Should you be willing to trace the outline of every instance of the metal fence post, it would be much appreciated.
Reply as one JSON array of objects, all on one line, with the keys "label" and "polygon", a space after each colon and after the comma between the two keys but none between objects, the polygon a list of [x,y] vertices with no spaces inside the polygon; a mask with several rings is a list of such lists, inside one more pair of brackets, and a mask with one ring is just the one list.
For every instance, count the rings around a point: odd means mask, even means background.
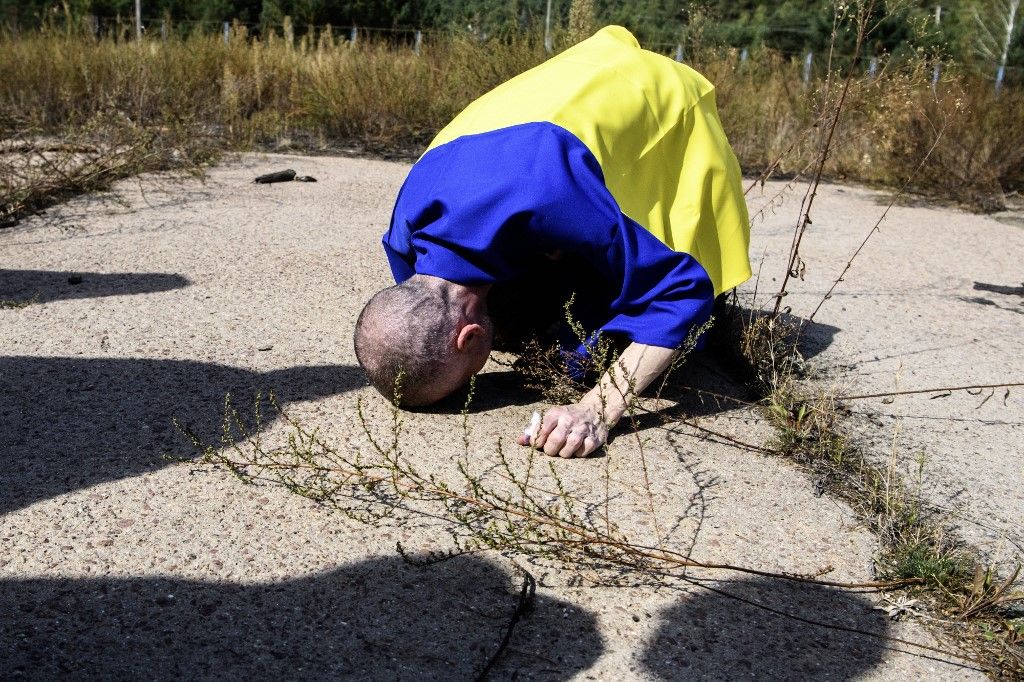
[{"label": "metal fence post", "polygon": [[229,22],[225,21],[224,20],[222,29],[223,35],[223,40],[225,45],[228,45],[230,40],[230,26]]},{"label": "metal fence post", "polygon": [[682,44],[677,44],[676,46],[674,59],[678,62],[683,62],[684,58],[684,53]]},{"label": "metal fence post", "polygon": [[811,78],[813,61],[813,52],[809,50],[804,60],[803,77],[803,81],[805,88],[809,83]]},{"label": "metal fence post", "polygon": [[422,34],[421,30],[416,30],[415,34],[414,45],[414,51],[415,55],[419,56],[420,54],[422,42]]}]

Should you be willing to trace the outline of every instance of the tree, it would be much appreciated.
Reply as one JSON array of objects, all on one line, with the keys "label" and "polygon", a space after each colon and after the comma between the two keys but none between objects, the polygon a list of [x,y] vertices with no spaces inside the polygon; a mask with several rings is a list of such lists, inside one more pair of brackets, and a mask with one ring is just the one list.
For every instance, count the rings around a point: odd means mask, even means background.
[{"label": "tree", "polygon": [[1004,80],[1015,37],[1019,31],[1022,21],[1021,0],[979,0],[971,6],[971,13],[974,20],[976,31],[974,43],[975,54],[995,73],[996,89],[1000,89]]}]

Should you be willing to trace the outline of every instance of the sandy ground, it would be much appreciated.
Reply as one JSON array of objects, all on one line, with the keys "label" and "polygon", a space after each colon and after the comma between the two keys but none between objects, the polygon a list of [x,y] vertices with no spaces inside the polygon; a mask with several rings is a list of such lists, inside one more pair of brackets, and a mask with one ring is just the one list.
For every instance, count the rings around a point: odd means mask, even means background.
[{"label": "sandy ground", "polygon": [[[362,397],[375,418],[386,415],[386,404],[366,387],[351,349],[351,331],[363,300],[390,280],[378,241],[407,165],[354,159],[250,156],[215,169],[205,184],[123,183],[118,197],[83,197],[0,233],[0,299],[33,303],[0,310],[0,446],[0,677],[294,678],[453,679],[472,677],[498,645],[520,589],[513,560],[478,554],[427,567],[409,566],[394,553],[397,541],[417,553],[446,548],[449,540],[435,525],[410,522],[362,525],[277,488],[244,486],[229,474],[178,461],[196,454],[170,422],[176,417],[202,436],[216,438],[225,392],[241,403],[272,388],[290,414],[343,444],[361,444],[355,404]],[[519,625],[493,676],[498,679],[674,679],[719,678],[828,679],[963,679],[978,672],[885,643],[871,633],[931,642],[922,625],[888,620],[878,597],[727,574],[702,574],[682,586],[590,587],[555,569],[519,561],[539,580],[536,606]],[[1018,216],[978,217],[944,208],[897,208],[818,319],[808,356],[841,390],[861,392],[1021,379],[1021,267],[1024,237]],[[814,572],[829,566],[835,580],[869,580],[874,542],[841,503],[816,494],[811,479],[786,463],[700,436],[690,428],[644,429],[658,513],[672,546],[702,560],[740,564],[771,571]],[[993,552],[1008,552],[1020,537],[1022,397],[959,392],[945,398],[916,397],[856,402],[863,431],[888,457],[894,432],[901,467],[925,451],[924,495],[954,510],[964,533]],[[824,186],[806,250],[807,272],[786,302],[805,315],[882,209],[872,191]],[[472,456],[484,466],[495,459],[495,440],[510,444],[537,404],[516,389],[507,369],[492,363],[480,381],[472,422]],[[571,485],[586,489],[609,467],[623,494],[613,509],[620,526],[639,542],[652,539],[649,518],[634,491],[640,484],[639,452],[632,440],[620,437],[604,459],[555,463]],[[462,448],[458,414],[407,415],[407,448],[427,471],[448,471]],[[776,287],[799,198],[791,197],[755,225],[755,264],[767,252],[758,290]],[[707,427],[758,444],[769,430],[752,412],[690,396],[683,403]],[[711,359],[697,355],[678,379],[681,384],[736,390]],[[286,166],[320,178],[317,184],[252,185],[252,176]],[[750,200],[756,210],[783,186],[770,184]],[[273,442],[285,429],[272,422],[263,435]]]}]

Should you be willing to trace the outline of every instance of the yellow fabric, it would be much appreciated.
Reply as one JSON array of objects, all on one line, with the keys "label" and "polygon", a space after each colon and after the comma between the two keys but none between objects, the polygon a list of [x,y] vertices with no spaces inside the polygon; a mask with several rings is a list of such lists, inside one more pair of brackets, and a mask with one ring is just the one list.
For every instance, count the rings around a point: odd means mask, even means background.
[{"label": "yellow fabric", "polygon": [[693,69],[643,49],[625,28],[609,25],[590,38],[505,83],[473,102],[436,136],[430,149],[460,137],[530,122],[551,122],[573,133],[591,150],[603,169],[606,185],[624,214],[644,227],[670,248],[691,254],[707,271],[718,295],[751,277],[748,254],[749,226],[739,167],[717,115],[713,85]]}]

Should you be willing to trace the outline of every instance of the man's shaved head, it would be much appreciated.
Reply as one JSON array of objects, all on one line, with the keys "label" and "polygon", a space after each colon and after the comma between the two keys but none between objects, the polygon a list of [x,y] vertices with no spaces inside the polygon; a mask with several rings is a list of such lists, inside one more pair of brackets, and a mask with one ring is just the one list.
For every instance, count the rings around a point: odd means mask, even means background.
[{"label": "man's shaved head", "polygon": [[453,385],[446,369],[456,354],[455,343],[462,311],[444,280],[415,276],[400,284],[384,289],[372,297],[359,316],[354,335],[355,351],[359,362],[366,372],[372,385],[386,397],[393,399],[400,373],[402,405],[417,406],[434,402],[459,386]]}]

